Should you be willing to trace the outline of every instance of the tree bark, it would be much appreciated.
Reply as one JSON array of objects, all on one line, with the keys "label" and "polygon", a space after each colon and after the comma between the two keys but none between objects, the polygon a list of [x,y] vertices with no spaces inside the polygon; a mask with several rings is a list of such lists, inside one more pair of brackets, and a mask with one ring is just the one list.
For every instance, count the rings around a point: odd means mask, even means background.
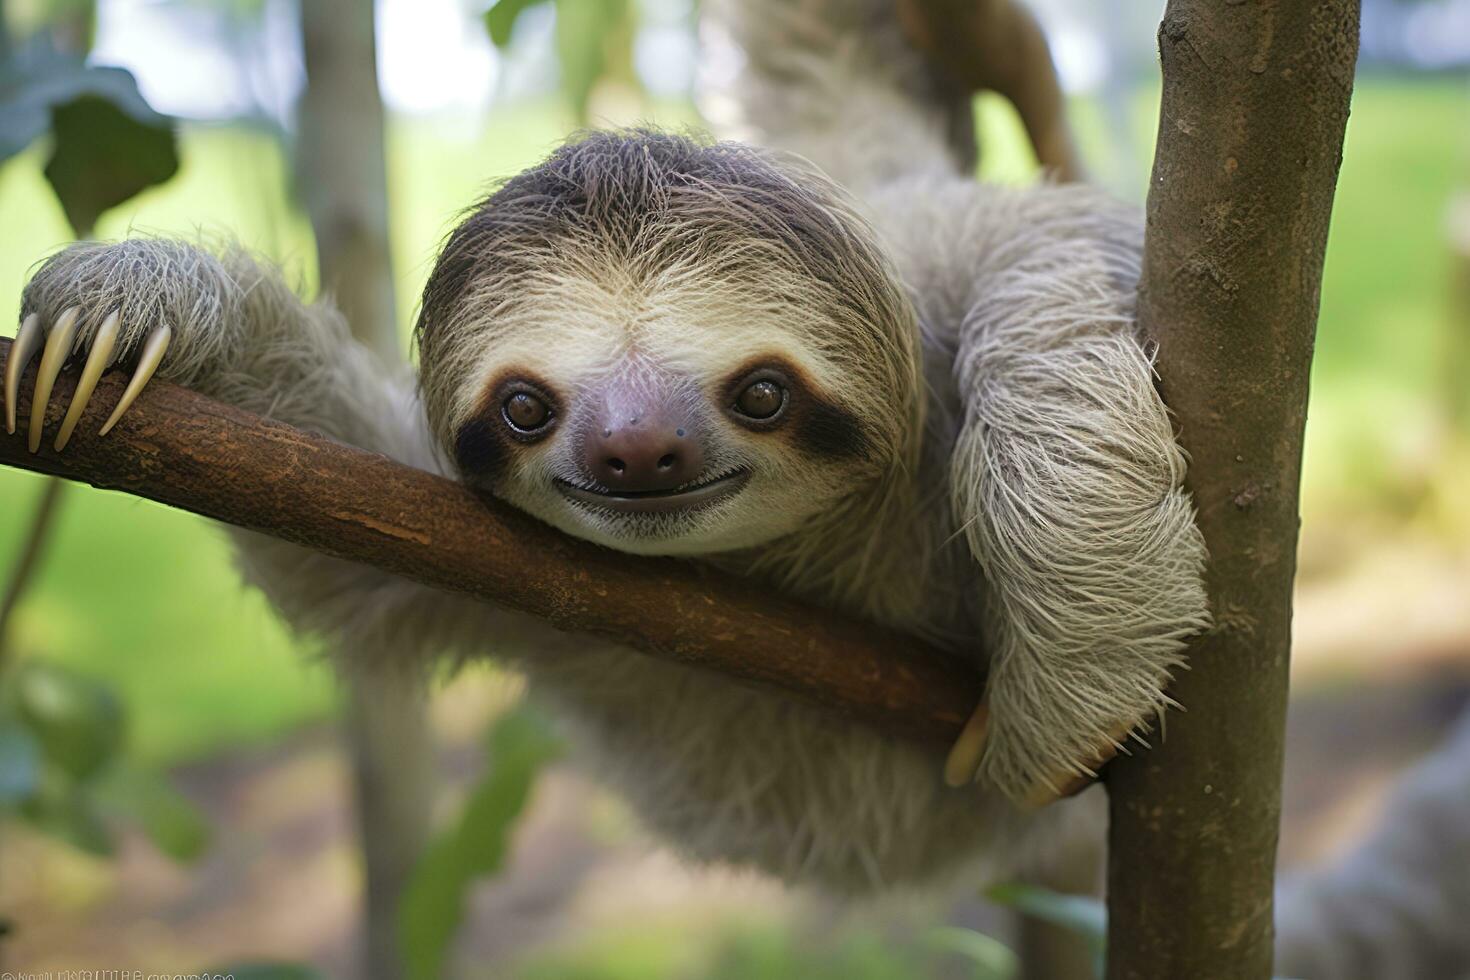
[{"label": "tree bark", "polygon": [[[375,4],[367,0],[302,0],[301,25],[307,83],[297,108],[296,165],[297,189],[309,215],[315,235],[322,292],[332,294],[356,337],[386,361],[401,357],[390,246],[385,149],[385,114],[376,73]],[[434,751],[424,692],[403,680],[374,672],[349,676],[345,731],[351,754],[365,874],[364,959],[362,974],[372,980],[396,980],[404,974],[399,944],[398,907],[430,834],[434,785]]]},{"label": "tree bark", "polygon": [[[569,537],[498,501],[477,497],[461,484],[239,410],[155,378],[109,436],[94,435],[125,386],[123,373],[104,375],[65,452],[28,453],[23,436],[0,437],[0,463],[137,495],[378,568],[436,588],[468,595],[544,619],[560,630],[596,635],[657,656],[778,688],[883,732],[943,748],[956,738],[983,691],[983,678],[963,662],[910,637],[763,591],[745,580],[687,561],[631,556]],[[58,425],[76,382],[66,373],[56,381],[45,425]],[[18,412],[28,417],[35,366],[22,382]],[[10,340],[0,338],[0,364],[8,354]]]},{"label": "tree bark", "polygon": [[1157,370],[1191,460],[1190,483],[1211,556],[1207,576],[1215,627],[1191,646],[1191,669],[1178,678],[1172,693],[1187,711],[1171,714],[1154,749],[1114,761],[1106,774],[1111,800],[1108,977],[1264,978],[1271,976],[1274,863],[1277,842],[1302,439],[1324,251],[1351,92],[1358,33],[1358,0],[1219,2],[1215,0],[1170,0],[1159,33],[1164,82],[1158,143],[1148,203],[1147,239],[1139,311],[1141,327],[1160,342]]}]

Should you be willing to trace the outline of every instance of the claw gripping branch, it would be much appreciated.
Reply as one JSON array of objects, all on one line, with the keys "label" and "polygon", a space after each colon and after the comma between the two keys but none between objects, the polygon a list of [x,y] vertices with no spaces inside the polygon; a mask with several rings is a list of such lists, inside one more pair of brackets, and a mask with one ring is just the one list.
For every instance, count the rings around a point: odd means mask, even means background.
[{"label": "claw gripping branch", "polygon": [[[120,490],[398,574],[431,586],[472,596],[545,619],[563,630],[595,634],[658,656],[776,687],[892,734],[944,747],[956,738],[983,690],[983,679],[957,660],[910,638],[757,590],[747,583],[686,562],[628,556],[570,538],[498,502],[480,499],[453,481],[256,416],[155,379],[108,436],[95,434],[123,394],[124,378],[114,371],[100,379],[63,455],[46,448],[33,455],[20,435],[0,435],[0,463]],[[56,425],[78,382],[65,372],[55,380],[44,422]],[[20,415],[26,417],[32,404],[30,377],[18,379]],[[0,338],[0,354],[8,363],[12,342]]]}]

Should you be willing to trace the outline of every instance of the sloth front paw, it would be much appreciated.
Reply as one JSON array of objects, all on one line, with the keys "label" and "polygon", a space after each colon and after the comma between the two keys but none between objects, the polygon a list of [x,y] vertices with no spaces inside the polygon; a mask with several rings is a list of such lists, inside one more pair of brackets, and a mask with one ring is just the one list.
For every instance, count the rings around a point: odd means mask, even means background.
[{"label": "sloth front paw", "polygon": [[[53,444],[56,451],[61,451],[69,441],[103,373],[115,363],[115,357],[127,353],[118,349],[121,321],[120,312],[110,312],[94,332],[78,334],[84,310],[72,305],[52,319],[34,311],[24,318],[9,351],[4,368],[4,391],[7,433],[14,434],[21,377],[39,351],[41,357],[28,426],[28,448],[33,454],[39,450],[49,402],[56,380],[65,365],[74,361],[81,364],[81,376]],[[98,433],[106,436],[138,396],[165,358],[173,333],[168,324],[157,324],[150,329],[141,343],[131,379],[113,411]]]}]

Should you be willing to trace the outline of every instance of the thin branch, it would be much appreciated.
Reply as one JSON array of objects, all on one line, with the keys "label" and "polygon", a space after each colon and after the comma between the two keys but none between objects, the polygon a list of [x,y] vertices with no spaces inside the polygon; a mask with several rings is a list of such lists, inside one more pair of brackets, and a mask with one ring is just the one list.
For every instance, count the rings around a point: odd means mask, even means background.
[{"label": "thin branch", "polygon": [[3,667],[10,654],[9,625],[14,611],[32,583],[46,549],[64,487],[61,481],[53,479],[45,481],[32,516],[27,537],[13,565],[0,606],[0,667]]},{"label": "thin branch", "polygon": [[1267,978],[1272,968],[1272,901],[1279,814],[1302,440],[1323,259],[1351,92],[1358,33],[1358,1],[1220,3],[1215,0],[1170,0],[1159,33],[1164,82],[1159,137],[1148,201],[1148,222],[1139,312],[1140,326],[1160,341],[1158,366],[1166,399],[1177,416],[1182,444],[1191,456],[1190,484],[1211,558],[1206,577],[1216,626],[1190,647],[1190,667],[1170,692],[1188,711],[1171,714],[1155,750],[1112,762],[1107,775],[1111,803],[1108,978]]},{"label": "thin branch", "polygon": [[[983,680],[971,667],[912,638],[761,591],[750,583],[689,562],[630,556],[571,538],[499,502],[475,496],[458,483],[233,408],[177,386],[154,381],[108,437],[94,435],[123,388],[124,379],[112,373],[103,379],[65,452],[27,453],[23,433],[0,438],[0,463],[127,492],[394,573],[429,586],[469,595],[545,619],[559,629],[601,636],[653,655],[779,688],[891,734],[942,746],[955,739],[982,692]],[[53,426],[70,401],[73,379],[62,377],[49,403]],[[32,382],[23,383],[19,417],[28,418]],[[0,362],[8,356],[9,340],[0,340]]]}]

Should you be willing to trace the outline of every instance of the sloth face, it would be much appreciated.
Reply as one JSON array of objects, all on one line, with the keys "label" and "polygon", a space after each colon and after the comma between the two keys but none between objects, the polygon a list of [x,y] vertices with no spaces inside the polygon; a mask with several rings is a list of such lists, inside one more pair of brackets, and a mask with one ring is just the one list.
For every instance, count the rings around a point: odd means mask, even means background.
[{"label": "sloth face", "polygon": [[426,289],[418,333],[422,387],[434,432],[466,481],[568,532],[621,550],[654,554],[702,554],[756,546],[827,518],[897,465],[916,428],[917,387],[912,314],[871,234],[816,174],[792,175],[749,149],[648,133],[596,135],[565,147],[540,167],[514,178],[473,212],[449,240]]},{"label": "sloth face", "polygon": [[[747,547],[790,533],[853,491],[868,486],[877,467],[864,426],[854,411],[842,405],[792,350],[770,345],[770,332],[752,324],[737,331],[733,323],[714,328],[673,315],[663,322],[609,323],[595,333],[584,326],[573,332],[559,319],[522,327],[527,342],[514,357],[487,357],[480,399],[455,432],[453,455],[465,480],[572,534],[636,553],[697,554]],[[575,347],[587,362],[567,364]],[[589,304],[589,309],[607,312],[606,304]]]}]

